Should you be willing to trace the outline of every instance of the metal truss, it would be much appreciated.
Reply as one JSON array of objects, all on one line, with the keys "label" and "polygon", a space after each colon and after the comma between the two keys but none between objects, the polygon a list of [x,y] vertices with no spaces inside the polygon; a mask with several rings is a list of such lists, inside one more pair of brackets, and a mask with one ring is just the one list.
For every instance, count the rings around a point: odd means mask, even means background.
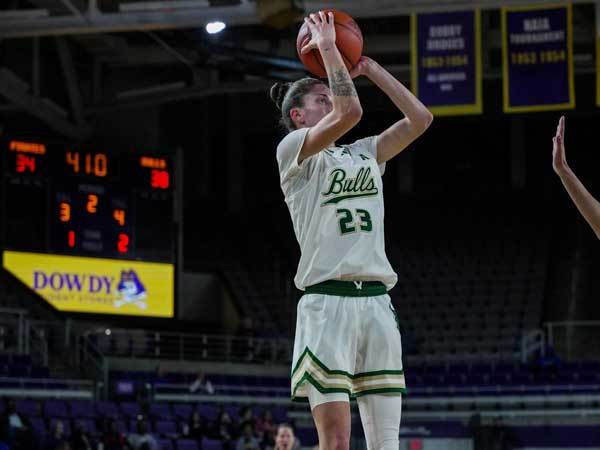
[{"label": "metal truss", "polygon": [[[262,19],[256,3],[249,0],[241,0],[239,4],[228,6],[212,6],[205,0],[190,0],[156,1],[129,3],[125,1],[119,2],[119,12],[102,12],[97,5],[97,0],[88,0],[85,9],[79,8],[70,0],[32,0],[35,5],[47,5],[52,2],[61,4],[61,10],[71,14],[54,14],[55,8],[42,7],[34,10],[16,10],[0,11],[0,38],[10,38],[114,32],[202,27],[208,22],[214,20],[223,20],[230,26],[260,24]],[[381,18],[405,15],[417,12],[462,10],[475,8],[484,9],[497,9],[503,6],[514,6],[532,3],[525,0],[401,0],[332,0],[328,1],[298,0],[294,3],[305,11],[314,11],[329,7],[341,8],[356,18]],[[555,4],[556,0],[537,0],[536,4]],[[589,0],[572,0],[572,3],[589,3]]]}]

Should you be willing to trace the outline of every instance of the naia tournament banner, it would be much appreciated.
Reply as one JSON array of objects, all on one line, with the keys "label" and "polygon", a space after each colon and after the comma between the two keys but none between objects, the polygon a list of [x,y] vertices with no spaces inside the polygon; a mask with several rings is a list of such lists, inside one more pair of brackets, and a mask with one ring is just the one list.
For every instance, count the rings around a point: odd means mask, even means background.
[{"label": "naia tournament banner", "polygon": [[411,48],[412,61],[411,68],[413,93],[436,115],[478,114],[482,112],[481,30],[479,10],[471,11],[417,14],[411,16]]},{"label": "naia tournament banner", "polygon": [[575,105],[572,42],[572,4],[557,6],[534,6],[502,8],[503,94],[505,112],[521,112],[572,109]]},{"label": "naia tournament banner", "polygon": [[596,23],[597,23],[596,28],[597,26],[596,33],[596,106],[600,106],[600,47],[600,29],[598,29],[598,24],[600,21],[600,14],[598,10],[599,6],[596,6],[596,14],[597,18]]},{"label": "naia tournament banner", "polygon": [[129,315],[135,316],[174,317],[174,266],[170,264],[55,255],[5,251],[3,255],[3,266],[26,285],[60,311],[84,313]]}]

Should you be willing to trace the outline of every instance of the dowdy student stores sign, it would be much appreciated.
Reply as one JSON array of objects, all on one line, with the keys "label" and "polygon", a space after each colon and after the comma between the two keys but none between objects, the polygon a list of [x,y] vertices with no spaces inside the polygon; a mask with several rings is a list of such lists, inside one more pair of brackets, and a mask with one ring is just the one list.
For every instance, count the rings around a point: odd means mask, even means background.
[{"label": "dowdy student stores sign", "polygon": [[124,260],[78,257],[6,251],[3,255],[3,266],[31,289],[59,310],[72,312],[129,315],[163,317],[174,317],[174,266],[170,264],[153,263]]}]

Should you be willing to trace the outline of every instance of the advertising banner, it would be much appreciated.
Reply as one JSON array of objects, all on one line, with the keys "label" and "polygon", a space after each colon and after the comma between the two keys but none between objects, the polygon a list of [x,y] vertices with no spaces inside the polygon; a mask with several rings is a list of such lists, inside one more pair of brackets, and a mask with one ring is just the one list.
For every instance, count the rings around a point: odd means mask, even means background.
[{"label": "advertising banner", "polygon": [[160,317],[174,317],[174,266],[169,264],[107,259],[5,251],[3,255],[3,267],[60,311],[101,314],[111,314]]}]

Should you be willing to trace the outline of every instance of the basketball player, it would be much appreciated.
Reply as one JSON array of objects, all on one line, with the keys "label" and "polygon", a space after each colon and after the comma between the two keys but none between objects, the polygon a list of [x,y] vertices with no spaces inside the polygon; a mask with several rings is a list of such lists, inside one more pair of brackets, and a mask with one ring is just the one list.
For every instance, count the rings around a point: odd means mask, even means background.
[{"label": "basketball player", "polygon": [[[381,176],[386,162],[398,154],[427,129],[433,116],[421,102],[375,61],[364,56],[350,74],[335,44],[334,14],[321,12],[305,17],[312,39],[300,52],[320,50],[330,85],[315,79],[305,78],[292,83],[276,83],[271,89],[271,97],[281,111],[281,120],[289,132],[276,148],[281,186],[302,252],[294,284],[305,293],[298,305],[291,388],[293,400],[308,400],[317,429],[321,450],[348,450],[351,419],[349,401],[351,396],[357,399],[369,450],[397,450],[401,411],[401,394],[405,389],[400,335],[394,310],[387,292],[396,284],[397,277],[386,257],[384,246],[384,207]],[[361,139],[349,145],[338,146],[334,143],[360,121],[363,110],[351,78],[365,75],[385,93],[405,116],[379,135]]]},{"label": "basketball player", "polygon": [[591,227],[600,240],[600,203],[592,196],[567,164],[564,143],[565,119],[563,115],[559,121],[556,134],[553,140],[553,169],[560,178],[569,195],[577,207],[580,212]]}]

